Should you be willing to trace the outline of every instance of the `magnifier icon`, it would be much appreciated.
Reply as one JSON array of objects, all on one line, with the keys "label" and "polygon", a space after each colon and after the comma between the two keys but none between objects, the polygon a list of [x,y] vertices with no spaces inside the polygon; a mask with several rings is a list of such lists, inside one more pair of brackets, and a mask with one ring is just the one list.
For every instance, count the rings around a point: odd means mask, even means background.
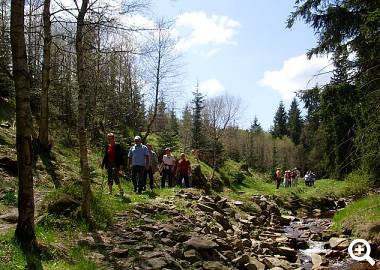
[{"label": "magnifier icon", "polygon": [[371,249],[370,245],[369,244],[366,240],[362,239],[354,239],[350,244],[348,248],[348,252],[352,259],[356,260],[357,261],[363,261],[365,260],[373,266],[375,265],[375,263],[374,259],[370,257]]}]

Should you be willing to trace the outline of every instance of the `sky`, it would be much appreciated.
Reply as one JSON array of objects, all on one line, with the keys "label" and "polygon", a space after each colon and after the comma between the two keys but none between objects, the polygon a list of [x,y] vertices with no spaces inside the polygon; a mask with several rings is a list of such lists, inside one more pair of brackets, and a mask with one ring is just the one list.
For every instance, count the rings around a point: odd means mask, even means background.
[{"label": "sky", "polygon": [[183,104],[190,101],[195,84],[199,81],[200,90],[209,97],[224,94],[232,95],[241,98],[241,111],[238,121],[239,126],[247,129],[256,115],[264,129],[268,130],[273,122],[273,117],[280,101],[283,100],[288,110],[295,91],[316,85],[321,85],[329,81],[329,75],[313,76],[322,70],[331,69],[331,65],[327,57],[307,60],[306,51],[315,45],[316,39],[311,28],[299,20],[293,29],[286,29],[286,20],[294,7],[294,0],[151,0],[151,9],[155,17],[161,17],[174,20],[174,30],[177,37],[177,49],[181,54],[185,62],[183,83],[181,87],[182,95],[171,97],[176,104]]},{"label": "sky", "polygon": [[[241,100],[239,117],[237,124],[243,128],[248,128],[256,116],[264,129],[269,130],[280,101],[284,101],[286,108],[288,109],[296,91],[327,83],[330,78],[330,73],[326,73],[334,68],[327,57],[307,59],[306,52],[317,43],[312,29],[299,20],[292,29],[286,29],[286,20],[294,9],[294,0],[150,0],[150,8],[142,13],[130,15],[120,15],[120,10],[125,0],[96,0],[99,6],[112,3],[115,8],[112,13],[119,18],[122,23],[140,25],[154,29],[154,22],[161,18],[173,21],[173,27],[171,31],[176,41],[175,52],[181,55],[181,61],[184,65],[180,72],[184,74],[179,80],[176,91],[169,97],[168,104],[176,109],[180,117],[182,109],[191,101],[193,92],[198,81],[200,91],[208,97],[226,94],[234,96]],[[54,0],[62,3],[68,7],[73,6],[73,0]],[[320,72],[324,73],[320,76],[314,76]]]}]

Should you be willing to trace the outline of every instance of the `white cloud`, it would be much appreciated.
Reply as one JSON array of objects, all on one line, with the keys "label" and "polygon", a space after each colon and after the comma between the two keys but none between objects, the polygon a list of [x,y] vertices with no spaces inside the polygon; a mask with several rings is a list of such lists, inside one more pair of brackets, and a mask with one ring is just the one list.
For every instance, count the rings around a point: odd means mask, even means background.
[{"label": "white cloud", "polygon": [[213,49],[212,49],[205,53],[205,56],[210,57],[220,52],[221,48],[215,48]]},{"label": "white cloud", "polygon": [[210,79],[201,83],[200,82],[199,88],[200,92],[207,95],[208,96],[214,96],[224,91],[225,89],[223,86],[217,79],[213,78],[211,79]]},{"label": "white cloud", "polygon": [[[314,87],[316,85],[323,85],[329,82],[332,74],[328,71],[333,71],[333,66],[328,57],[314,57],[308,60],[305,54],[299,56],[290,58],[284,62],[282,67],[280,70],[266,71],[263,77],[259,82],[262,86],[268,86],[280,93],[285,100],[289,100],[294,97],[296,91]],[[320,73],[322,75],[315,76]]]},{"label": "white cloud", "polygon": [[235,44],[233,37],[241,23],[226,16],[218,15],[208,15],[204,12],[187,12],[177,16],[176,21],[176,28],[179,34],[187,31],[187,35],[179,38],[177,46],[177,50],[183,51],[197,45],[214,44]]}]

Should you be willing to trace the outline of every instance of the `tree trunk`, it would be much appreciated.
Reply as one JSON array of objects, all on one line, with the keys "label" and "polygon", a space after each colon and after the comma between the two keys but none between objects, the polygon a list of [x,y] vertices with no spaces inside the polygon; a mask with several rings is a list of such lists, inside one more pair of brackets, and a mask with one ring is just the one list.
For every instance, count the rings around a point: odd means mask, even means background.
[{"label": "tree trunk", "polygon": [[88,5],[89,0],[83,0],[77,19],[76,47],[77,59],[77,65],[78,95],[78,136],[80,148],[80,160],[81,172],[83,195],[81,207],[83,217],[87,222],[91,223],[91,196],[92,198],[90,183],[88,159],[87,146],[87,139],[85,117],[86,119],[86,101],[85,99],[87,91],[87,79],[85,75],[84,46],[83,36],[84,20]]},{"label": "tree trunk", "polygon": [[18,221],[15,233],[16,238],[24,245],[31,247],[35,239],[34,224],[34,199],[33,186],[32,163],[32,123],[30,103],[30,76],[27,61],[26,49],[24,31],[24,0],[12,0],[11,5],[11,45],[12,51],[13,73],[15,85],[16,97],[16,140],[18,168],[18,213]]},{"label": "tree trunk", "polygon": [[48,133],[48,120],[49,116],[48,103],[48,96],[50,80],[51,52],[51,43],[52,39],[51,32],[50,9],[50,0],[44,0],[43,19],[44,40],[43,51],[42,76],[42,85],[40,111],[39,141],[40,145],[44,150],[48,149],[49,142]]}]

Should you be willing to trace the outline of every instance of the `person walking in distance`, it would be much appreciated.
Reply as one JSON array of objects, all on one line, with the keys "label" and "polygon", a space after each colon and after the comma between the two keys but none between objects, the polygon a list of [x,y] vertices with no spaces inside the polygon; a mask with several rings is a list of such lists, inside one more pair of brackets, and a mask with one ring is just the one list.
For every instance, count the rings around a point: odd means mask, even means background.
[{"label": "person walking in distance", "polygon": [[280,168],[277,168],[275,173],[274,176],[274,177],[276,181],[276,189],[279,189],[282,179],[282,173]]},{"label": "person walking in distance", "polygon": [[145,170],[144,175],[144,187],[146,187],[147,176],[148,177],[149,175],[149,181],[150,179],[149,186],[150,184],[150,189],[153,190],[154,186],[154,178],[153,176],[154,174],[157,170],[158,159],[157,155],[153,150],[153,148],[151,144],[147,144],[148,151],[149,155],[149,159],[148,168]]},{"label": "person walking in distance", "polygon": [[131,147],[128,154],[129,160],[129,165],[132,172],[132,180],[134,187],[134,192],[141,194],[143,189],[144,173],[148,167],[149,163],[149,152],[146,146],[142,144],[140,136],[136,136],[134,139],[135,144]]},{"label": "person walking in distance", "polygon": [[174,156],[172,155],[171,150],[170,148],[166,148],[165,151],[165,153],[162,159],[162,165],[161,163],[162,173],[161,184],[161,188],[164,188],[165,186],[166,178],[168,178],[168,183],[169,187],[173,187],[173,179],[174,169],[176,164],[176,160]]},{"label": "person walking in distance", "polygon": [[183,153],[181,153],[180,160],[178,161],[177,168],[177,174],[176,172],[177,178],[177,185],[182,186],[182,180],[184,180],[185,185],[186,189],[190,187],[189,182],[189,177],[191,173],[191,164],[189,160],[187,158],[186,160],[186,155]]},{"label": "person walking in distance", "polygon": [[123,168],[123,153],[120,144],[115,142],[115,136],[112,132],[107,135],[108,144],[105,146],[104,155],[101,167],[102,169],[105,168],[107,169],[108,180],[109,194],[113,194],[112,193],[113,182],[119,186],[120,194],[122,197],[124,193],[119,179],[119,175]]}]

